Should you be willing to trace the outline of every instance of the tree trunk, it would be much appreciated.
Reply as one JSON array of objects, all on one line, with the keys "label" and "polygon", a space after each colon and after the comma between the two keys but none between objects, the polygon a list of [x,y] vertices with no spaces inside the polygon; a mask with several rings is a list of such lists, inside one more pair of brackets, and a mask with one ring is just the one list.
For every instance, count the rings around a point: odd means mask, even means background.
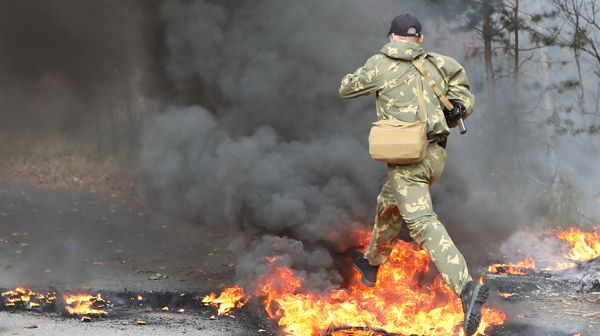
[{"label": "tree trunk", "polygon": [[493,108],[495,108],[495,88],[493,67],[492,54],[492,41],[493,33],[491,21],[491,10],[488,9],[484,10],[483,25],[484,54],[485,65],[486,71],[486,89],[488,97],[488,102],[490,109],[491,114],[494,114]]},{"label": "tree trunk", "polygon": [[562,196],[563,188],[562,177],[558,168],[557,144],[556,137],[556,129],[554,125],[548,125],[545,121],[550,120],[556,112],[550,93],[551,82],[550,81],[550,64],[549,66],[550,58],[545,47],[539,48],[540,56],[540,61],[542,73],[543,86],[543,92],[542,103],[544,115],[542,116],[545,126],[545,137],[547,157],[547,161],[550,175],[552,179],[550,186],[552,194],[552,201],[551,208],[556,210],[561,208]]},{"label": "tree trunk", "polygon": [[515,152],[512,156],[513,160],[512,159],[513,168],[516,169],[520,166],[520,152],[519,150],[521,147],[519,143],[520,127],[520,118],[521,114],[520,112],[523,106],[520,100],[520,89],[519,85],[520,69],[520,50],[519,31],[520,27],[519,20],[519,0],[515,0],[514,7],[513,21],[514,37],[514,80],[513,91],[514,101],[513,103],[515,108],[511,108],[512,114],[512,118],[513,124],[511,128],[512,136],[512,147]]},{"label": "tree trunk", "polygon": [[494,190],[496,190],[497,182],[496,170],[497,138],[496,105],[494,75],[492,57],[492,45],[493,29],[491,20],[492,10],[491,6],[484,6],[483,13],[482,36],[484,44],[484,57],[486,73],[487,112],[489,120],[491,124],[488,130],[492,140],[490,154],[492,155],[487,159],[490,165],[488,169]]},{"label": "tree trunk", "polygon": [[518,14],[519,8],[519,0],[515,0],[514,17],[513,15],[514,27],[514,74],[515,80],[518,84],[519,78],[520,65],[519,44],[519,18]]},{"label": "tree trunk", "polygon": [[117,114],[115,104],[116,103],[112,102],[111,101],[109,114],[110,136],[110,140],[112,153],[113,155],[117,153],[118,147],[118,133],[116,115]]},{"label": "tree trunk", "polygon": [[127,149],[131,149],[135,147],[136,143],[137,135],[138,137],[137,125],[133,111],[133,107],[132,105],[131,98],[127,103],[126,107],[127,120],[128,124],[127,131],[127,137],[129,148]]},{"label": "tree trunk", "polygon": [[96,135],[95,137],[96,139],[96,146],[97,156],[100,157],[102,153],[102,140],[104,135],[102,132],[101,122],[101,118],[99,113],[94,113],[94,127]]}]

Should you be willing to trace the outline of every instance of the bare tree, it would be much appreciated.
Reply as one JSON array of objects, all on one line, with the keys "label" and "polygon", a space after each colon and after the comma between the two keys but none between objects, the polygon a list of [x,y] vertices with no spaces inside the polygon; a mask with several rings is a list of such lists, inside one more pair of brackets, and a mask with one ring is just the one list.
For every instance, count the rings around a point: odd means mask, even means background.
[{"label": "bare tree", "polygon": [[591,65],[596,78],[592,80],[595,85],[600,78],[600,4],[595,0],[547,0],[551,8],[551,15],[556,18],[555,23],[544,32],[537,31],[533,35],[534,39],[545,42],[549,45],[555,45],[571,51],[577,72],[577,82],[567,82],[564,86],[577,89],[578,95],[576,103],[577,109],[583,117],[584,123],[578,126],[572,125],[571,121],[567,119],[563,122],[573,134],[585,133],[596,134],[600,133],[600,125],[593,123],[588,123],[586,116],[600,116],[597,108],[600,104],[597,100],[594,104],[587,104],[586,99],[587,76],[585,63]]}]

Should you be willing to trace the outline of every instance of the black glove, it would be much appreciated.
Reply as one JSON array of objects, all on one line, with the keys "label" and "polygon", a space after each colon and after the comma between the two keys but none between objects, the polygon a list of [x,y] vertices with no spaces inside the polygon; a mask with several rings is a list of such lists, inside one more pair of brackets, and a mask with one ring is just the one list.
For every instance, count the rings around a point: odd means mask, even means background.
[{"label": "black glove", "polygon": [[450,100],[453,106],[453,110],[448,110],[444,107],[444,113],[446,120],[447,124],[450,128],[454,128],[458,125],[458,121],[462,118],[462,119],[466,118],[466,109],[460,101],[456,100]]}]

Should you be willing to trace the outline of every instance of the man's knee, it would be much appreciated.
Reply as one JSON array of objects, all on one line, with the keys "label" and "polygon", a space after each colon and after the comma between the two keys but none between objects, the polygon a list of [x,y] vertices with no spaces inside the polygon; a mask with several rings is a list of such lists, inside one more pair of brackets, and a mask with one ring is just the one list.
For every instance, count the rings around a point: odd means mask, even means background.
[{"label": "man's knee", "polygon": [[441,224],[438,219],[435,213],[431,212],[423,213],[417,216],[405,215],[403,218],[409,230],[411,236],[414,241],[420,244],[425,242],[427,238],[432,236],[432,234]]}]

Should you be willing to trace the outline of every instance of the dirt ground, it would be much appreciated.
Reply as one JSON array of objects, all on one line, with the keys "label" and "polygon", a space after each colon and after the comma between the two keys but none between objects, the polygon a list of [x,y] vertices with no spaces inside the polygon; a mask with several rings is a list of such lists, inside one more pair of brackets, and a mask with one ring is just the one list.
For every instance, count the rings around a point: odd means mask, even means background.
[{"label": "dirt ground", "polygon": [[213,321],[204,316],[191,315],[167,317],[163,314],[150,314],[140,315],[149,323],[145,325],[136,325],[132,319],[116,320],[100,320],[89,323],[82,323],[75,319],[54,318],[45,316],[35,316],[27,314],[13,314],[2,312],[0,316],[0,335],[49,336],[111,335],[136,336],[159,335],[185,335],[230,336],[265,335],[261,330],[260,326],[252,325],[243,321],[229,318]]},{"label": "dirt ground", "polygon": [[[23,286],[44,290],[53,289],[78,291],[82,290],[147,292],[154,291],[188,292],[203,295],[223,288],[232,284],[234,262],[232,256],[222,248],[222,236],[215,232],[205,232],[193,224],[175,223],[133,207],[116,196],[42,189],[19,183],[1,182],[0,190],[0,288]],[[89,323],[82,323],[78,320],[38,313],[18,313],[0,312],[0,335],[150,335],[194,334],[211,335],[249,335],[260,329],[256,321],[249,325],[235,319],[211,320],[196,313],[178,315],[142,312],[137,316],[118,320],[99,319]],[[139,318],[145,319],[149,325],[139,326],[132,323]],[[39,328],[25,329],[33,324]],[[209,314],[208,310],[201,313]]]},{"label": "dirt ground", "polygon": [[[111,291],[146,292],[186,292],[201,296],[232,284],[235,259],[226,249],[225,236],[217,232],[206,232],[199,226],[189,223],[174,222],[113,195],[43,189],[25,184],[0,181],[0,288],[23,286],[39,289]],[[253,308],[243,309],[236,317],[210,318],[214,312],[208,308],[199,308],[184,314],[163,313],[154,309],[141,309],[113,318],[105,318],[86,323],[54,313],[16,312],[0,312],[0,335],[172,335],[176,334],[205,335],[272,335],[272,325],[260,319]],[[600,304],[585,301],[568,289],[565,295],[546,295],[540,288],[557,285],[534,279],[524,284],[523,294],[517,299],[505,300],[495,297],[490,302],[508,313],[507,326],[493,334],[498,335],[569,335],[578,332],[586,336],[600,335],[600,310]],[[492,279],[492,284],[501,288],[515,284],[502,278]],[[135,325],[137,319],[144,319],[148,325]]]}]

